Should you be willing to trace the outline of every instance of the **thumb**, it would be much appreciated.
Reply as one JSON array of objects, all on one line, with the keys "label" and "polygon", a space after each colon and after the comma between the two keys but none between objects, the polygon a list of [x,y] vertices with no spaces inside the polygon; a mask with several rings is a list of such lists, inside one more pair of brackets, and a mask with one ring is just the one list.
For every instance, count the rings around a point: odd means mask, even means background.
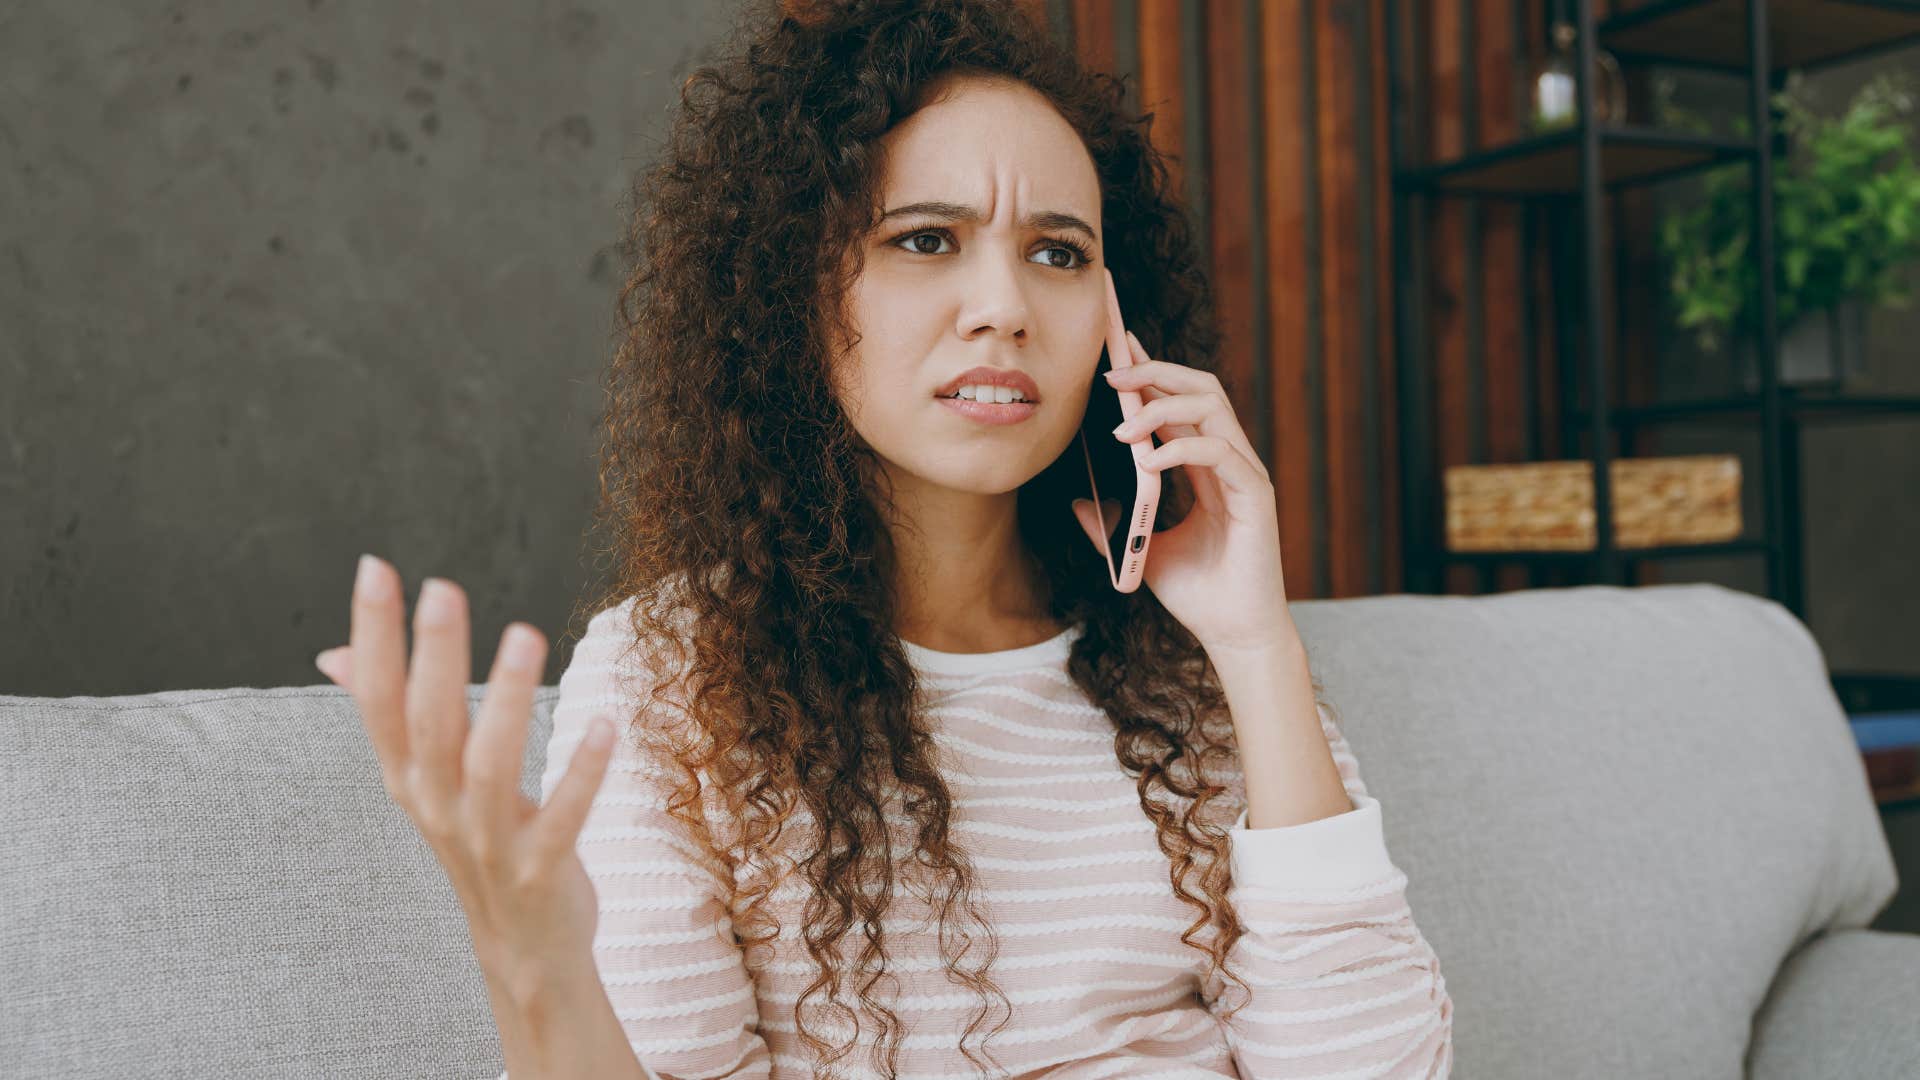
[{"label": "thumb", "polygon": [[320,652],[315,659],[315,666],[332,681],[344,687],[350,678],[352,669],[350,646],[340,646]]}]

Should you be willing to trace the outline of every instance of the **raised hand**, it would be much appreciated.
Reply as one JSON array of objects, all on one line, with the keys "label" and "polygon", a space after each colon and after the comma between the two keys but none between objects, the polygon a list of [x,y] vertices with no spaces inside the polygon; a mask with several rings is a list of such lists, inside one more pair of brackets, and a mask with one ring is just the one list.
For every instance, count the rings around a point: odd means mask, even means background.
[{"label": "raised hand", "polygon": [[548,643],[538,630],[522,621],[507,626],[493,661],[477,722],[470,729],[466,688],[470,680],[469,615],[464,591],[445,579],[425,579],[413,617],[414,654],[409,664],[402,582],[394,567],[370,555],[363,556],[352,594],[350,643],[318,654],[315,666],[354,697],[375,751],[386,791],[406,812],[442,864],[466,912],[477,958],[489,976],[514,987],[537,981],[554,963],[574,963],[589,955],[598,917],[595,890],[574,849],[612,754],[614,728],[609,717],[597,718],[543,807],[528,799],[518,788],[533,699],[544,669]]}]

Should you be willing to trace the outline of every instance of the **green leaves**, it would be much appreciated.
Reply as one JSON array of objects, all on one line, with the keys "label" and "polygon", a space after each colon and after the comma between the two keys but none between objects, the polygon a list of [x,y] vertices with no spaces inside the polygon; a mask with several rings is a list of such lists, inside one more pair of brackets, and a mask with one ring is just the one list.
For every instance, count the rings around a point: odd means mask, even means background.
[{"label": "green leaves", "polygon": [[[1920,256],[1920,163],[1916,163],[1911,122],[1917,100],[1908,78],[1890,72],[1868,83],[1837,118],[1821,119],[1795,93],[1798,81],[1774,96],[1793,152],[1774,171],[1777,322],[1782,331],[1806,312],[1821,310],[1848,298],[1904,307],[1915,291],[1912,271]],[[1657,244],[1669,275],[1678,326],[1694,330],[1703,348],[1718,349],[1723,334],[1751,335],[1756,271],[1750,258],[1750,178],[1746,163],[1703,174],[1698,204],[1666,214],[1657,226]],[[1703,122],[1696,115],[1671,108],[1664,119],[1679,126],[1703,130]],[[1748,130],[1743,117],[1732,123],[1740,135]]]}]

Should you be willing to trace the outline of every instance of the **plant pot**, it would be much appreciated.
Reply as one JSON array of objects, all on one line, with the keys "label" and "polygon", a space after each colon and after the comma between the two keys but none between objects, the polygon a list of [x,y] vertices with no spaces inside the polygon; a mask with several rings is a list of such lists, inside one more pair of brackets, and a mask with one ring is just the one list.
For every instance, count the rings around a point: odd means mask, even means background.
[{"label": "plant pot", "polygon": [[[1859,379],[1866,374],[1865,345],[1866,305],[1858,300],[1847,300],[1830,307],[1802,314],[1778,339],[1779,381],[1782,385],[1839,387],[1849,378]],[[1736,356],[1741,386],[1746,393],[1758,393],[1760,385],[1756,343],[1750,339],[1742,341]]]}]

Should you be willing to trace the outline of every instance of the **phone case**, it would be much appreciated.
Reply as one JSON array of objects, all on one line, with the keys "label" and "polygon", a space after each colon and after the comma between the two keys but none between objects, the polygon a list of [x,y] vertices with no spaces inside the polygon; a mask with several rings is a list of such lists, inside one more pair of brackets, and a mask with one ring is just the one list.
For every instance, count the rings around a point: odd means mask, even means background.
[{"label": "phone case", "polygon": [[[1129,443],[1136,468],[1136,499],[1128,523],[1127,540],[1117,562],[1109,539],[1110,529],[1101,530],[1101,545],[1106,554],[1113,587],[1120,592],[1133,592],[1141,581],[1161,486],[1159,472],[1142,467],[1139,460],[1154,447],[1151,437]],[[1112,367],[1116,370],[1134,365],[1133,356],[1126,334],[1111,273],[1103,267],[1108,317],[1106,345]],[[1144,403],[1138,390],[1119,389],[1118,394],[1124,419],[1133,419]],[[1101,504],[1090,453],[1086,448],[1083,432],[1082,445],[1096,512]]]}]

